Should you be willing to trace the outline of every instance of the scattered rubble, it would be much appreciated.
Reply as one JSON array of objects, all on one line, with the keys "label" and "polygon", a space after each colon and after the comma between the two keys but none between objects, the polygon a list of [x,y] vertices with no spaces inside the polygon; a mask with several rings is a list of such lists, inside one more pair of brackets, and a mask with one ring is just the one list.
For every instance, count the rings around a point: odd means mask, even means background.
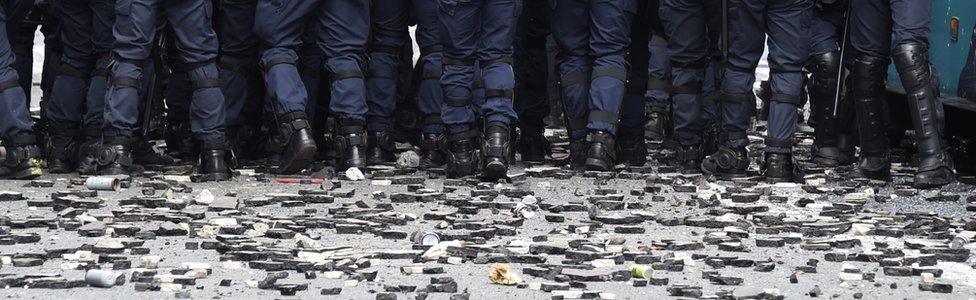
[{"label": "scattered rubble", "polygon": [[[616,172],[574,172],[545,164],[513,169],[508,180],[488,183],[475,178],[444,179],[442,169],[418,170],[415,151],[401,152],[398,163],[307,178],[280,178],[249,169],[230,183],[197,184],[180,172],[165,170],[135,178],[118,178],[118,188],[94,188],[83,178],[48,176],[29,182],[0,182],[0,251],[0,287],[18,288],[18,293],[38,298],[51,293],[71,293],[79,298],[116,297],[133,293],[151,298],[312,298],[326,296],[385,299],[470,298],[634,299],[668,297],[721,299],[846,298],[965,298],[976,293],[974,262],[976,193],[964,182],[933,192],[910,188],[910,166],[896,167],[894,184],[854,178],[850,167],[823,169],[808,165],[805,183],[766,184],[753,177],[711,181],[703,175],[684,175],[661,163],[671,154],[666,150],[651,154],[656,162],[647,167],[622,167]],[[559,135],[555,144],[566,145],[565,136]]]}]

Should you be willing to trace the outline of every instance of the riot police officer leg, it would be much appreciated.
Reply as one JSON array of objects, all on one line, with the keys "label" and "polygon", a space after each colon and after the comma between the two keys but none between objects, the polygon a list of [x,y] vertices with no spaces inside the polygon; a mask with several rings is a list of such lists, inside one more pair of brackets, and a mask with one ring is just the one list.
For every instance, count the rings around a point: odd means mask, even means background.
[{"label": "riot police officer leg", "polygon": [[197,172],[199,181],[220,181],[229,180],[232,174],[227,162],[227,154],[229,150],[224,133],[224,125],[226,121],[223,95],[220,89],[219,71],[213,62],[198,63],[200,66],[189,71],[189,75],[193,84],[193,99],[190,106],[191,116],[191,127],[197,140],[199,140],[200,149]]},{"label": "riot police officer leg", "polygon": [[646,117],[644,129],[644,135],[646,139],[655,142],[663,142],[666,137],[667,132],[671,126],[671,90],[672,71],[669,52],[667,47],[668,41],[661,35],[657,34],[653,34],[648,43],[648,51],[650,54],[648,62],[648,75],[647,90],[645,96],[648,100],[645,107],[645,111]]},{"label": "riot police officer leg", "polygon": [[811,101],[820,103],[815,107],[819,110],[813,115],[816,119],[815,138],[815,147],[812,160],[816,163],[825,166],[836,166],[849,164],[853,157],[852,148],[843,147],[842,142],[843,129],[847,124],[843,124],[845,113],[837,110],[835,118],[834,103],[834,98],[837,86],[837,74],[840,70],[840,52],[833,51],[812,55],[808,66],[812,74],[810,87]]},{"label": "riot police officer leg", "polygon": [[589,56],[589,43],[590,37],[589,22],[589,1],[549,1],[552,12],[552,36],[558,48],[555,71],[558,75],[558,86],[563,106],[563,112],[570,141],[569,156],[566,163],[574,170],[583,169],[585,164],[586,150],[587,118],[589,113],[588,100],[593,64],[592,60]]},{"label": "riot police officer leg", "polygon": [[441,41],[445,49],[442,64],[442,74],[440,83],[444,93],[444,105],[441,111],[441,116],[449,132],[444,149],[448,156],[446,171],[448,177],[455,178],[473,175],[480,166],[480,160],[477,155],[478,143],[481,135],[475,125],[476,116],[472,107],[474,102],[474,84],[478,79],[476,67],[476,55],[481,27],[480,13],[482,1],[461,2],[446,0],[438,0],[441,8],[439,12],[439,27]]},{"label": "riot police officer leg", "polygon": [[858,130],[860,137],[860,156],[858,166],[860,172],[864,177],[881,180],[890,180],[890,163],[889,144],[884,119],[884,80],[889,60],[861,53],[856,56],[852,68],[853,95],[857,116]]},{"label": "riot police officer leg", "polygon": [[[792,147],[798,116],[798,107],[804,106],[806,99],[802,93],[804,78],[802,70],[810,55],[810,43],[772,42],[770,48],[770,84],[771,90],[770,111],[766,141],[765,158],[762,171],[767,181],[776,182],[798,181],[801,177],[801,172],[793,161]],[[770,39],[777,41],[789,41],[807,33],[808,26],[805,22],[812,18],[812,3],[804,0],[786,0],[778,2],[766,4],[766,25]]]},{"label": "riot police officer leg", "polygon": [[551,143],[544,135],[545,125],[544,118],[550,113],[549,96],[547,90],[548,79],[546,38],[550,33],[551,23],[548,2],[544,1],[529,1],[524,3],[523,10],[518,19],[513,57],[515,63],[513,64],[516,80],[514,107],[520,120],[518,124],[518,151],[521,155],[522,162],[543,162],[551,152]]},{"label": "riot police officer leg", "polygon": [[591,2],[591,20],[589,49],[595,56],[593,71],[591,75],[589,92],[590,110],[588,121],[586,168],[595,171],[611,171],[616,163],[616,155],[615,136],[617,129],[622,101],[626,91],[627,69],[625,53],[630,42],[630,23],[637,9],[637,1],[612,1],[600,0]]},{"label": "riot police officer leg", "polygon": [[953,164],[945,143],[940,114],[941,105],[935,95],[936,88],[932,86],[931,69],[928,57],[928,47],[922,44],[914,43],[905,43],[895,47],[893,54],[894,61],[907,95],[915,133],[915,141],[919,154],[919,166],[912,185],[917,188],[931,188],[940,187],[954,181]]},{"label": "riot police officer leg", "polygon": [[80,129],[85,105],[85,95],[88,88],[87,83],[92,69],[80,70],[65,64],[61,68],[53,86],[52,99],[45,107],[47,117],[50,121],[47,127],[47,144],[45,148],[45,156],[51,173],[69,173],[74,171],[77,158],[77,152],[82,138]]},{"label": "riot police officer leg", "polygon": [[[98,151],[101,146],[102,127],[104,123],[103,113],[104,115],[105,98],[108,85],[108,73],[109,57],[100,57],[96,63],[96,68],[91,78],[86,96],[86,110],[84,118],[83,135],[83,141],[80,145],[76,170],[79,174],[86,175],[92,175],[97,173],[97,163],[96,159]],[[105,34],[111,35],[111,27],[109,26]],[[113,7],[111,11],[115,12]]]},{"label": "riot police officer leg", "polygon": [[216,28],[221,51],[218,64],[220,70],[221,90],[224,95],[226,111],[226,133],[228,146],[235,157],[243,154],[259,156],[257,144],[252,142],[255,135],[253,129],[259,127],[261,122],[249,122],[251,116],[243,116],[246,107],[251,108],[263,102],[263,84],[254,84],[260,82],[258,65],[259,41],[253,31],[257,2],[253,0],[220,0],[218,21]]},{"label": "riot police officer leg", "polygon": [[407,30],[410,1],[404,0],[385,1],[382,5],[372,5],[372,42],[369,49],[369,60],[366,81],[368,111],[367,112],[367,146],[366,155],[367,163],[371,165],[389,163],[396,159],[394,153],[395,147],[392,132],[392,116],[396,107],[399,79],[399,71],[401,63],[400,53],[409,37]]},{"label": "riot police officer leg", "polygon": [[417,91],[418,105],[420,112],[424,114],[423,123],[421,129],[422,134],[420,144],[421,155],[420,167],[424,169],[443,166],[446,161],[446,155],[442,150],[446,129],[441,116],[441,109],[444,104],[444,93],[440,85],[440,79],[442,75],[442,62],[444,48],[441,44],[438,23],[438,5],[436,0],[414,0],[411,5],[418,25],[416,33],[417,42],[420,47],[420,59],[417,64],[417,71],[421,77]]},{"label": "riot police officer leg", "polygon": [[671,86],[672,100],[674,104],[674,139],[678,145],[676,156],[678,165],[683,173],[700,173],[703,117],[703,87],[709,55],[708,41],[706,34],[706,13],[702,2],[683,0],[667,0],[662,3],[662,9],[668,19],[667,26],[670,38],[667,42],[667,52],[670,53],[671,82],[667,85]]},{"label": "riot police officer leg", "polygon": [[295,51],[302,44],[303,24],[302,20],[319,5],[321,1],[292,1],[286,2],[267,0],[259,0],[256,10],[254,31],[266,48],[261,55],[261,64],[269,98],[274,100],[273,106],[279,126],[273,143],[280,152],[277,162],[272,168],[276,174],[293,174],[305,169],[314,157],[317,150],[305,110],[308,99],[308,93],[296,66],[298,55]]}]

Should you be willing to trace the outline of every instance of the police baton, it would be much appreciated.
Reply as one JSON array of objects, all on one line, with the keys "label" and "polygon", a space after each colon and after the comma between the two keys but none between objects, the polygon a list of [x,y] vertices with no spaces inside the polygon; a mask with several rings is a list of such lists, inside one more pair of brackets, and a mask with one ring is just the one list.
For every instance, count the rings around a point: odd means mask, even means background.
[{"label": "police baton", "polygon": [[150,131],[153,118],[154,107],[157,103],[159,84],[160,75],[163,71],[164,66],[162,57],[166,34],[161,31],[158,34],[159,37],[155,45],[150,52],[151,59],[153,66],[153,71],[149,75],[149,85],[146,94],[146,99],[143,113],[142,128],[142,132],[143,136],[148,136]]},{"label": "police baton", "polygon": [[845,23],[843,29],[843,37],[841,41],[840,50],[839,66],[837,74],[837,85],[835,91],[834,98],[833,117],[837,119],[842,89],[844,85],[843,76],[845,68],[846,52],[849,41],[851,14],[852,16],[851,2],[847,1],[847,8],[845,14]]}]

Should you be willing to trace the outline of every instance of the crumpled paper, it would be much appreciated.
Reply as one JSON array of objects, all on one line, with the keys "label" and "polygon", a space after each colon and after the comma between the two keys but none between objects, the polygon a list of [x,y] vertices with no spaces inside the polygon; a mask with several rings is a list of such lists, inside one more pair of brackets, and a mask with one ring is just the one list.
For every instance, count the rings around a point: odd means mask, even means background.
[{"label": "crumpled paper", "polygon": [[514,273],[511,269],[509,265],[497,263],[490,266],[489,274],[489,278],[491,282],[495,284],[506,285],[515,285],[521,283],[522,280],[518,274]]}]

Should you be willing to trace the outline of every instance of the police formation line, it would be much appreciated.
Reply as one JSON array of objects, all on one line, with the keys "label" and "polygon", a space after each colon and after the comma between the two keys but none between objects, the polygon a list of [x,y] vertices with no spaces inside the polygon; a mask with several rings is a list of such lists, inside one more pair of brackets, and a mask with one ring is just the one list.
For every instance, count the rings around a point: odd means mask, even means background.
[{"label": "police formation line", "polygon": [[[543,132],[550,86],[556,91],[570,141],[567,168],[612,172],[617,163],[644,165],[647,151],[645,140],[673,139],[681,172],[730,176],[745,175],[749,164],[747,130],[754,114],[756,69],[766,48],[769,64],[768,128],[760,173],[769,181],[795,180],[798,172],[792,152],[799,109],[809,100],[816,129],[813,162],[826,166],[856,164],[864,177],[890,180],[889,142],[883,127],[884,87],[887,67],[892,59],[908,95],[920,161],[914,183],[917,187],[937,187],[954,181],[953,166],[944,142],[928,58],[931,0],[373,0],[70,0],[10,1],[0,6],[4,32],[0,44],[0,131],[6,150],[0,177],[23,179],[41,174],[41,156],[49,172],[111,175],[138,172],[141,165],[173,163],[147,145],[157,99],[165,99],[169,151],[197,159],[196,172],[202,180],[229,180],[234,159],[265,158],[271,171],[281,174],[299,173],[328,152],[338,170],[394,161],[395,117],[409,105],[421,113],[418,137],[410,141],[422,151],[421,167],[444,167],[448,177],[479,175],[490,180],[505,177],[517,151],[525,161],[545,161],[550,146]],[[55,79],[44,84],[41,124],[34,126],[28,111],[29,72],[20,71],[28,55],[17,46],[32,39],[35,16],[45,35],[57,68],[44,72]],[[420,47],[419,59],[413,65],[412,37]],[[415,36],[407,29],[416,24]]]}]

